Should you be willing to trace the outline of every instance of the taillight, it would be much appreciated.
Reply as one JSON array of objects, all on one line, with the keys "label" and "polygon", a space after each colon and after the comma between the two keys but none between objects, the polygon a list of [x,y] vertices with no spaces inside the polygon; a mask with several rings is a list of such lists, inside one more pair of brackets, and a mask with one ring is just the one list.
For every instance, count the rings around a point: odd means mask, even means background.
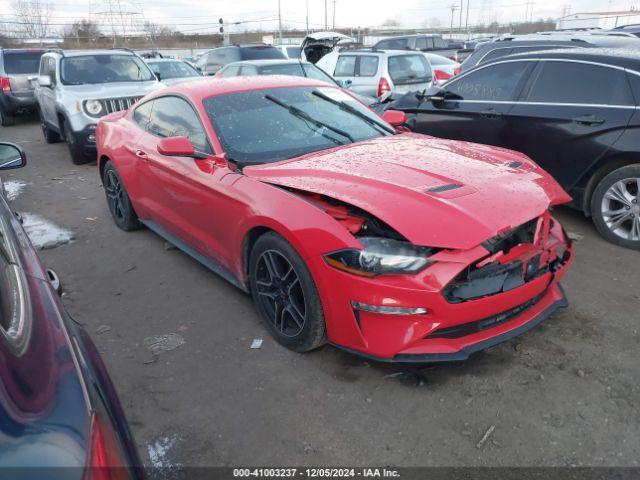
[{"label": "taillight", "polygon": [[381,77],[379,83],[377,92],[377,96],[380,97],[384,94],[391,91],[391,88],[388,81],[383,77]]},{"label": "taillight", "polygon": [[3,93],[11,93],[11,89],[10,80],[8,77],[0,77],[0,87]]},{"label": "taillight", "polygon": [[87,463],[83,480],[125,480],[129,478],[119,451],[117,443],[109,426],[103,425],[95,413],[92,415],[90,437],[90,449],[87,455]]},{"label": "taillight", "polygon": [[441,81],[447,80],[451,78],[453,76],[449,74],[448,73],[441,70],[434,70],[434,75],[436,79],[436,80]]}]

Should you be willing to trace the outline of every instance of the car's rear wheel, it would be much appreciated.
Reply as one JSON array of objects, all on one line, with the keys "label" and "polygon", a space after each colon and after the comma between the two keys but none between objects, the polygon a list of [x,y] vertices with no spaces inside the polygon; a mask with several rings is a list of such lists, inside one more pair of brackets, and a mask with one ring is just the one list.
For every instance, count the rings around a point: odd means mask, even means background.
[{"label": "car's rear wheel", "polygon": [[317,348],[326,342],[326,336],[324,316],[319,295],[312,277],[303,260],[293,247],[284,238],[272,232],[259,237],[251,251],[249,268],[251,292],[257,308],[271,334],[281,345],[298,352],[306,352]]},{"label": "car's rear wheel", "polygon": [[46,143],[50,144],[57,143],[61,141],[60,135],[49,127],[47,125],[44,120],[41,110],[38,110],[41,126],[43,133],[44,138]]},{"label": "car's rear wheel", "polygon": [[67,144],[69,151],[71,157],[72,163],[77,165],[87,163],[90,161],[83,151],[82,146],[78,144],[77,140],[75,135],[71,129],[69,124],[64,118],[60,122],[62,135]]},{"label": "car's rear wheel", "polygon": [[140,228],[141,224],[135,211],[119,174],[112,163],[108,161],[104,169],[102,178],[108,206],[113,219],[117,226],[124,231],[132,231]]},{"label": "car's rear wheel", "polygon": [[612,243],[629,248],[640,250],[640,165],[630,165],[615,170],[602,179],[594,191],[591,201],[591,211],[594,223],[601,235]]},{"label": "car's rear wheel", "polygon": [[4,127],[13,126],[15,123],[15,116],[7,113],[0,109],[0,125]]}]

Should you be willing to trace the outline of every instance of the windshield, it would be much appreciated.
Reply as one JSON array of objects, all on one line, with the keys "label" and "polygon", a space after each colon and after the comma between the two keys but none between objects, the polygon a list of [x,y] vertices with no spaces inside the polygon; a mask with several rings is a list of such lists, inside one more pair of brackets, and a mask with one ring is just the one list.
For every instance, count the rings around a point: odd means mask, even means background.
[{"label": "windshield", "polygon": [[392,56],[388,58],[388,65],[390,77],[396,85],[403,84],[427,82],[432,78],[430,66],[424,56],[420,54],[412,55]]},{"label": "windshield", "polygon": [[44,52],[41,51],[4,51],[4,70],[6,74],[22,74],[37,73],[39,70],[39,66],[40,58]]},{"label": "windshield", "polygon": [[114,55],[88,55],[69,57],[64,57],[61,62],[61,79],[63,84],[73,85],[139,81],[155,80],[154,76],[144,61],[136,56],[112,54]]},{"label": "windshield", "polygon": [[[208,116],[214,126],[221,144],[230,159],[247,164],[268,163],[298,156],[308,153],[327,149],[354,141],[360,141],[387,135],[384,129],[390,129],[378,116],[352,97],[336,88],[328,87],[303,87],[281,88],[242,92],[211,97],[203,102]],[[326,99],[322,95],[338,102],[344,102],[359,113],[353,113]],[[366,115],[366,120],[358,115]]]},{"label": "windshield", "polygon": [[334,85],[335,81],[320,69],[314,65],[297,62],[295,63],[269,65],[260,67],[259,71],[260,75],[285,75],[302,77],[306,77],[330,83]]},{"label": "windshield", "polygon": [[271,59],[286,59],[286,57],[282,51],[274,47],[270,46],[257,46],[253,47],[243,47],[240,49],[241,55],[241,60],[248,60]]},{"label": "windshield", "polygon": [[184,62],[176,61],[170,62],[149,62],[148,64],[152,71],[162,80],[166,79],[201,76],[196,70]]}]

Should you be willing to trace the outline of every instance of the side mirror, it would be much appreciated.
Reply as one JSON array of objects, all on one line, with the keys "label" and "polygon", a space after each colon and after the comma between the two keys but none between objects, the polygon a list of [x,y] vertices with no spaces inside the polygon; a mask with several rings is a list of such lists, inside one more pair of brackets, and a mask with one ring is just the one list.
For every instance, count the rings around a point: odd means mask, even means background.
[{"label": "side mirror", "polygon": [[45,75],[41,75],[37,77],[37,81],[40,87],[51,87],[52,83],[50,77]]},{"label": "side mirror", "polygon": [[0,142],[0,170],[6,170],[20,168],[26,165],[27,159],[25,152],[18,146],[14,144],[6,142]]},{"label": "side mirror", "polygon": [[155,72],[155,76],[159,82],[160,80],[161,82],[161,75],[158,71],[156,74]]},{"label": "side mirror", "polygon": [[192,157],[196,154],[195,149],[190,140],[184,136],[178,136],[174,137],[167,137],[160,140],[157,147],[159,153],[166,156],[177,156]]},{"label": "side mirror", "polygon": [[406,124],[407,120],[407,116],[404,112],[396,110],[387,110],[383,113],[382,117],[385,121],[395,128],[402,127]]}]

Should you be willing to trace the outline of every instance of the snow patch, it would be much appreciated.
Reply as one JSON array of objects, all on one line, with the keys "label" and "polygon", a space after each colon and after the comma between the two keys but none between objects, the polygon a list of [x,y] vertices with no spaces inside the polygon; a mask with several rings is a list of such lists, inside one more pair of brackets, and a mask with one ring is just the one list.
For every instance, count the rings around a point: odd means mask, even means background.
[{"label": "snow patch", "polygon": [[11,180],[3,182],[5,191],[5,195],[8,200],[11,201],[15,200],[22,192],[27,183],[23,181],[17,180]]},{"label": "snow patch", "polygon": [[21,214],[23,227],[35,248],[40,249],[50,249],[71,242],[74,238],[74,233],[57,225],[50,221],[38,215],[25,212]]},{"label": "snow patch", "polygon": [[181,465],[172,463],[168,456],[169,452],[175,445],[178,439],[179,438],[175,435],[168,437],[162,437],[147,445],[147,450],[152,466],[157,469],[171,469],[179,467]]}]

